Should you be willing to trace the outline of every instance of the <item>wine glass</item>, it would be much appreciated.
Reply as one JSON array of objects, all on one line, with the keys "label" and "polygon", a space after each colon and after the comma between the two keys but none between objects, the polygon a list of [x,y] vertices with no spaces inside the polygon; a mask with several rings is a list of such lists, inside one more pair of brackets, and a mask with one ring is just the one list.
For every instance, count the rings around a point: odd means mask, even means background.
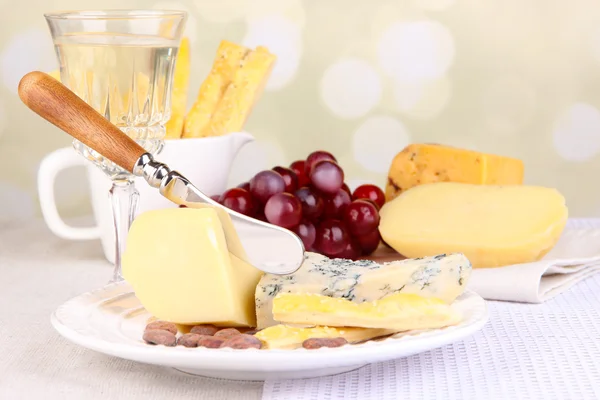
[{"label": "wine glass", "polygon": [[[51,32],[60,66],[61,82],[87,103],[138,143],[149,153],[156,154],[162,148],[166,122],[169,120],[173,74],[178,49],[187,16],[184,11],[132,10],[105,10],[50,13],[44,15]],[[112,282],[121,281],[121,260],[128,230],[134,218],[139,195],[133,182],[134,176],[75,139],[72,146],[84,157],[92,162],[113,180],[109,195],[112,208],[116,242],[115,263]]]}]

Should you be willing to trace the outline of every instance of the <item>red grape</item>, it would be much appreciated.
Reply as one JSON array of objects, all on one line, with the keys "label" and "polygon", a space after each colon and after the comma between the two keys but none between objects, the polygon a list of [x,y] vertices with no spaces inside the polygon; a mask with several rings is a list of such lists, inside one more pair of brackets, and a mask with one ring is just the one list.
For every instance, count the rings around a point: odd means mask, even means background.
[{"label": "red grape", "polygon": [[312,221],[317,220],[322,214],[324,210],[325,205],[323,200],[319,194],[314,190],[309,187],[304,187],[299,189],[295,192],[295,196],[299,199],[302,205],[302,210],[304,217]]},{"label": "red grape", "polygon": [[324,202],[325,206],[324,209],[324,213],[325,217],[335,219],[342,219],[345,208],[351,203],[351,197],[344,190],[340,189],[332,196],[325,197]]},{"label": "red grape", "polygon": [[255,199],[262,204],[265,204],[269,199],[273,195],[284,192],[285,188],[285,182],[282,176],[277,172],[270,170],[262,171],[255,175],[250,181],[250,192]]},{"label": "red grape", "polygon": [[314,243],[316,236],[316,229],[313,223],[304,219],[294,230],[294,231],[302,240],[304,244],[305,250],[310,251]]},{"label": "red grape", "polygon": [[330,257],[335,256],[346,248],[347,244],[350,239],[342,222],[330,219],[322,222],[318,227],[316,231],[316,238],[314,244],[314,248],[319,252]]},{"label": "red grape", "polygon": [[343,183],[342,188],[345,191],[352,197],[352,191],[351,193],[350,189],[346,183]]},{"label": "red grape", "polygon": [[367,199],[372,201],[377,205],[378,209],[382,207],[385,203],[385,195],[382,190],[378,187],[374,185],[370,184],[366,184],[360,186],[355,189],[352,195],[353,200],[362,199]]},{"label": "red grape", "polygon": [[211,199],[219,203],[223,202],[222,201],[222,196],[220,195],[214,195],[209,197],[211,198]]},{"label": "red grape", "polygon": [[245,190],[249,192],[250,190],[250,186],[249,182],[246,182],[239,184],[237,187]]},{"label": "red grape", "polygon": [[179,208],[189,208],[187,206],[183,205],[179,205],[178,209]]},{"label": "red grape", "polygon": [[370,255],[376,250],[380,243],[381,237],[377,228],[371,232],[365,235],[355,237],[355,239],[362,250],[362,255]]},{"label": "red grape", "polygon": [[298,187],[298,178],[296,174],[292,169],[284,167],[278,166],[273,168],[273,170],[280,174],[283,178],[285,183],[285,192],[289,193],[293,193]]},{"label": "red grape", "polygon": [[310,182],[308,176],[305,172],[305,166],[306,162],[303,160],[297,160],[292,163],[289,168],[296,173],[298,180],[298,188],[303,187],[309,184]]},{"label": "red grape", "polygon": [[255,206],[254,201],[252,197],[249,192],[243,189],[239,188],[233,188],[226,191],[222,196],[222,204],[226,207],[230,209],[246,215],[250,216],[254,215],[255,211]]},{"label": "red grape", "polygon": [[336,255],[336,258],[343,258],[347,259],[356,260],[361,254],[361,249],[356,243],[354,240],[349,240],[344,250]]},{"label": "red grape", "polygon": [[309,176],[312,183],[316,188],[323,192],[332,194],[341,189],[344,182],[344,173],[343,171],[336,162],[329,160],[323,160],[317,162],[312,168]]},{"label": "red grape", "polygon": [[254,218],[255,218],[261,221],[265,222],[269,222],[266,217],[264,213],[264,209],[258,209],[256,213]]},{"label": "red grape", "polygon": [[380,218],[376,205],[367,200],[359,199],[360,200],[355,200],[348,205],[343,212],[343,219],[350,233],[356,236],[366,235],[377,228],[379,224]]},{"label": "red grape", "polygon": [[306,160],[305,167],[305,174],[309,177],[312,170],[316,163],[323,160],[329,160],[337,163],[336,159],[331,153],[324,151],[317,151],[310,153]]},{"label": "red grape", "polygon": [[298,225],[302,216],[302,210],[300,201],[295,197],[288,193],[278,193],[269,198],[265,206],[264,213],[269,223],[290,229]]}]

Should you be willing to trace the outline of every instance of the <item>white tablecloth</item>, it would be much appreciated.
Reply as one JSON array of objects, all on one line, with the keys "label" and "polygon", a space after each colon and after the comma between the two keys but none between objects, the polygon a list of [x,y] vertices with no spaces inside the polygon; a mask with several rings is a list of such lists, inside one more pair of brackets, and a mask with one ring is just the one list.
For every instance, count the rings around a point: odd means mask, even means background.
[{"label": "white tablecloth", "polygon": [[70,298],[105,284],[111,278],[111,266],[103,259],[99,242],[68,242],[54,237],[40,221],[23,226],[0,224],[0,400],[133,400],[140,399],[247,400],[260,399],[262,382],[235,382],[189,376],[169,368],[141,364],[107,356],[76,346],[58,335],[51,326],[49,318],[54,309]]},{"label": "white tablecloth", "polygon": [[[398,360],[366,366],[357,371],[337,376],[303,380],[266,381],[263,391],[263,400],[374,400],[419,399],[494,400],[498,399],[589,400],[600,399],[600,273],[579,283],[563,294],[542,304],[524,304],[500,302],[488,302],[490,309],[490,320],[481,332],[468,339],[439,349]],[[570,221],[574,226],[589,221]],[[593,222],[600,225],[600,220]]]},{"label": "white tablecloth", "polygon": [[[572,399],[577,400],[600,399],[600,276],[594,276],[545,304],[529,305],[490,302],[491,320],[482,332],[464,341],[405,359],[372,365],[344,375],[309,380],[266,382],[262,396],[264,400],[293,400],[482,399]],[[50,325],[49,316],[54,309],[68,299],[104,284],[110,277],[112,268],[104,261],[98,242],[67,242],[54,237],[40,221],[24,225],[0,225],[0,399],[88,400],[139,399],[209,400],[261,399],[262,383],[225,381],[189,376],[167,368],[139,364],[103,355],[75,346],[58,335]]]},{"label": "white tablecloth", "polygon": [[576,285],[567,293],[540,305],[489,302],[491,314],[490,321],[480,333],[461,342],[403,359],[371,365],[343,375],[315,379],[265,382],[262,400],[425,400],[429,399],[484,400],[522,399],[551,400],[589,400],[600,399],[600,274]]}]

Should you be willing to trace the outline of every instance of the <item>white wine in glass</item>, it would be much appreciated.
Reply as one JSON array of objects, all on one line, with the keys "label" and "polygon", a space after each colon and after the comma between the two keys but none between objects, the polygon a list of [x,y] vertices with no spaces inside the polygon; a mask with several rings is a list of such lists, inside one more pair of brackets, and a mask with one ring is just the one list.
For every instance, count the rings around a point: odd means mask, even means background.
[{"label": "white wine in glass", "polygon": [[[150,153],[155,154],[161,150],[165,131],[165,125],[170,117],[170,105],[174,68],[179,44],[187,15],[180,11],[129,10],[89,11],[45,14],[50,29],[60,64],[61,82]],[[134,217],[139,195],[134,185],[132,175],[98,153],[74,139],[73,145],[80,154],[92,162],[112,179],[112,187],[109,193],[113,214],[116,244],[114,273],[112,281],[121,280],[121,260],[127,233]]]}]

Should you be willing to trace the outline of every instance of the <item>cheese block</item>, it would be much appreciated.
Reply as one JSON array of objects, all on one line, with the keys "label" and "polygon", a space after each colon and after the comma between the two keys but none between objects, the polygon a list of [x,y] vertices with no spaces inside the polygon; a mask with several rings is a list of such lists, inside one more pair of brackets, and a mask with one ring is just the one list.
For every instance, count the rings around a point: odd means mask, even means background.
[{"label": "cheese block", "polygon": [[380,329],[358,328],[346,327],[342,328],[326,327],[321,326],[304,328],[300,327],[294,327],[280,324],[272,326],[257,332],[254,336],[263,342],[265,348],[272,349],[295,349],[301,347],[303,342],[308,339],[315,338],[344,338],[350,343],[359,343],[368,340],[393,334],[397,332],[392,330]]},{"label": "cheese block", "polygon": [[188,38],[183,38],[180,44],[174,70],[173,85],[171,100],[171,117],[165,126],[166,130],[166,134],[165,139],[177,139],[182,136],[183,126],[187,108],[187,100],[190,72],[190,47]]},{"label": "cheese block", "polygon": [[276,59],[274,55],[270,54],[266,48],[262,47],[258,47],[255,51],[251,51],[243,60],[240,67],[236,71],[232,81],[228,86],[217,106],[209,124],[205,130],[202,136],[217,136],[233,132],[237,132],[241,131],[256,102],[262,93],[274,64]]},{"label": "cheese block", "polygon": [[462,317],[453,308],[438,298],[425,298],[418,295],[398,292],[388,295],[380,299],[369,302],[357,303],[341,298],[333,298],[317,294],[293,293],[280,293],[273,300],[273,315],[275,320],[287,324],[342,326],[389,329],[400,331],[440,328],[458,323]]},{"label": "cheese block", "polygon": [[130,229],[122,261],[123,277],[132,286],[136,296],[149,313],[159,319],[180,324],[191,325],[208,323],[220,326],[256,326],[255,315],[254,292],[262,272],[232,255],[229,251],[223,229],[229,229],[230,242],[236,240],[235,231],[228,220],[220,217],[215,208],[206,207],[201,209],[175,208],[154,210],[143,213],[135,219]]},{"label": "cheese block", "polygon": [[383,240],[401,254],[407,257],[424,257],[447,252],[461,252],[468,258],[474,267],[494,267],[531,262],[541,259],[556,243],[566,224],[568,213],[564,198],[556,189],[522,185],[503,186],[456,183],[434,183],[413,188],[382,207],[380,214],[381,219],[379,229]]},{"label": "cheese block", "polygon": [[463,293],[471,273],[471,264],[463,254],[444,254],[423,259],[410,259],[381,264],[366,260],[353,261],[342,259],[331,259],[315,253],[307,252],[303,263],[297,272],[284,276],[265,274],[261,279],[256,289],[256,311],[258,329],[278,324],[272,315],[273,299],[280,293],[313,293],[336,298],[342,298],[358,303],[377,300],[393,293],[411,293],[426,297],[434,297],[450,304]]},{"label": "cheese block", "polygon": [[217,51],[216,56],[211,71],[200,87],[196,101],[187,116],[184,123],[183,134],[183,138],[203,137],[214,113],[223,95],[231,83],[237,71],[246,55],[250,52],[250,49],[227,41],[222,41]]},{"label": "cheese block", "polygon": [[386,200],[390,201],[408,189],[423,184],[438,182],[454,182],[478,184],[491,184],[502,185],[523,184],[524,166],[521,160],[491,154],[487,154],[438,144],[411,144],[395,156],[390,167],[386,189]]}]

